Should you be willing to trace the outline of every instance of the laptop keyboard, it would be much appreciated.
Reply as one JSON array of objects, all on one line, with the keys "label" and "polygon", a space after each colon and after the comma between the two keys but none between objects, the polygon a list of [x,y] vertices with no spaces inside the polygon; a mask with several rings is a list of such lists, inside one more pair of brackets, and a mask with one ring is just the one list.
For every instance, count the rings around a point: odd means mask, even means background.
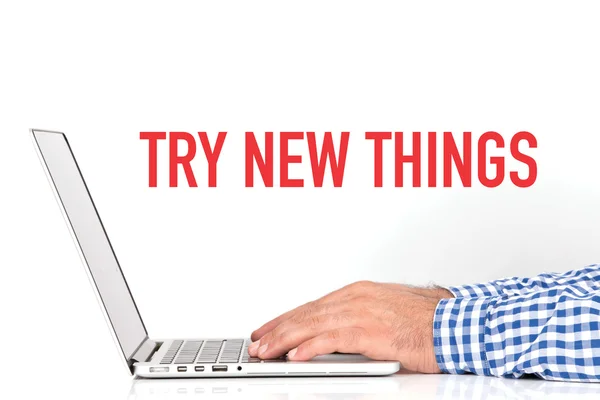
[{"label": "laptop keyboard", "polygon": [[232,363],[248,363],[261,362],[262,360],[258,358],[250,357],[248,353],[249,340],[239,339],[228,339],[224,340],[191,340],[187,341],[181,340],[174,340],[159,364],[195,364]]}]

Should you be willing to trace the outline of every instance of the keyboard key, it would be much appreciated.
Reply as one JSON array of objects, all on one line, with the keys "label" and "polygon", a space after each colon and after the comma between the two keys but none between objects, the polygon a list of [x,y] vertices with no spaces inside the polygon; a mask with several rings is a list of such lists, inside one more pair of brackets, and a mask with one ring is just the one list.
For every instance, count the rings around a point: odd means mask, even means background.
[{"label": "keyboard key", "polygon": [[219,354],[223,345],[224,341],[206,341],[203,348],[200,351],[196,363],[202,363],[209,364],[216,363]]},{"label": "keyboard key", "polygon": [[232,339],[224,341],[223,350],[219,359],[219,362],[228,363],[237,363],[242,353],[243,345],[244,347],[245,340],[241,339]]},{"label": "keyboard key", "polygon": [[203,343],[203,341],[186,341],[180,351],[174,363],[177,364],[189,364],[194,362]]},{"label": "keyboard key", "polygon": [[170,364],[172,363],[175,356],[179,350],[183,343],[183,341],[181,340],[174,340],[171,345],[165,354],[163,358],[160,363],[161,364]]}]

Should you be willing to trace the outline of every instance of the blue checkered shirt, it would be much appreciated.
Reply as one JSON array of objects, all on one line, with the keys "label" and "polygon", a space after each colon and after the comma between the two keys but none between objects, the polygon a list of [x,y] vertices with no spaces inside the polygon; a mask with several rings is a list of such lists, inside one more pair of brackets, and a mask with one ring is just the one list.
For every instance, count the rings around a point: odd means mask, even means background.
[{"label": "blue checkered shirt", "polygon": [[532,374],[548,380],[564,380],[600,383],[600,265],[593,265],[582,269],[560,274],[542,274],[532,278],[507,278],[486,283],[447,288],[454,294],[455,298],[441,300],[436,309],[434,320],[434,341],[437,363],[443,372],[458,374],[471,373],[482,375],[517,378],[527,374]]}]

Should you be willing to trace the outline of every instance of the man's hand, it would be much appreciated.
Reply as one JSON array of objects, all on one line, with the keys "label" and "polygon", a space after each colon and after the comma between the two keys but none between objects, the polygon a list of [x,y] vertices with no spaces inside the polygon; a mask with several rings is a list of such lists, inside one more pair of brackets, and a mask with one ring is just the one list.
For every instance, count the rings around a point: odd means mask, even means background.
[{"label": "man's hand", "polygon": [[332,293],[316,301],[308,303],[284,314],[264,325],[251,335],[253,342],[249,348],[249,355],[265,359],[276,358],[288,353],[288,359],[295,361],[307,361],[317,356],[335,352],[346,353],[359,353],[376,360],[398,360],[408,370],[426,373],[440,373],[435,358],[433,340],[433,322],[435,309],[441,298],[452,297],[451,293],[441,288],[426,289],[394,284],[384,284],[369,282],[357,282]]}]

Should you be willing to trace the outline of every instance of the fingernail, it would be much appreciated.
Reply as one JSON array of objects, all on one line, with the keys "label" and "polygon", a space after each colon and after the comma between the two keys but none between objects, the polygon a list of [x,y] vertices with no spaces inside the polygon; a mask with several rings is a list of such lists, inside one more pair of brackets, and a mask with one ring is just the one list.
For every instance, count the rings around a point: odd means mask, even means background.
[{"label": "fingernail", "polygon": [[297,351],[297,348],[295,348],[290,351],[289,350],[288,357],[290,359],[292,359],[295,355]]},{"label": "fingernail", "polygon": [[260,356],[264,353],[265,353],[268,347],[268,343],[263,345],[258,349],[258,355]]},{"label": "fingernail", "polygon": [[248,350],[248,354],[252,357],[256,357],[257,355],[258,349],[260,345],[260,341],[255,341],[249,346]]}]

